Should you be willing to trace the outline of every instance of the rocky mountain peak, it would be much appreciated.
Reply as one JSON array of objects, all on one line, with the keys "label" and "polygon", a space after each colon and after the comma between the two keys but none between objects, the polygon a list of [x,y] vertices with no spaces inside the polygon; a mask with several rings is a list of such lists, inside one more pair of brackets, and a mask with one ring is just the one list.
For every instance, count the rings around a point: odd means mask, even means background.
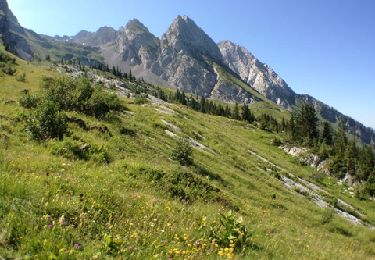
[{"label": "rocky mountain peak", "polygon": [[222,57],[219,49],[216,44],[195,22],[187,16],[177,16],[170,26],[166,33],[162,37],[162,42],[164,46],[169,46],[176,50],[177,52],[182,51],[196,56],[203,55],[209,56],[212,60],[221,61]]},{"label": "rocky mountain peak", "polygon": [[128,21],[124,29],[124,30],[128,32],[139,33],[150,33],[147,27],[141,22],[137,19],[133,19]]},{"label": "rocky mountain peak", "polygon": [[293,91],[281,77],[277,74],[267,65],[261,62],[245,48],[229,41],[224,41],[218,44],[225,63],[232,70],[245,82],[272,101],[286,108],[292,108],[295,104],[295,94]]}]

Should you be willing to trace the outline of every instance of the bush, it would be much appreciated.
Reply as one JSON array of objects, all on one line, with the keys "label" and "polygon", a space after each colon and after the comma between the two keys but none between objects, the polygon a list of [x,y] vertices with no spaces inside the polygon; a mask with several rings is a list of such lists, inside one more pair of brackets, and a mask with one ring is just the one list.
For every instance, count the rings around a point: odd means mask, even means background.
[{"label": "bush", "polygon": [[29,91],[27,90],[23,90],[25,91],[22,91],[21,97],[19,101],[21,106],[28,109],[35,108],[36,108],[40,101],[40,99],[39,97],[35,95],[31,95]]},{"label": "bush", "polygon": [[235,216],[231,210],[230,212],[221,215],[220,221],[220,225],[211,227],[211,232],[210,237],[213,237],[218,245],[222,248],[232,249],[236,252],[241,252],[245,250],[247,246],[251,245],[250,239],[251,235],[248,231],[247,227],[242,224],[242,219]]},{"label": "bush", "polygon": [[60,79],[45,78],[44,80],[43,87],[46,91],[45,95],[47,99],[52,101],[58,104],[60,108],[64,110],[81,112],[99,118],[104,116],[111,111],[121,111],[123,108],[116,94],[109,93],[99,86],[95,87],[92,84],[88,79],[84,78],[77,79],[59,78]]},{"label": "bush", "polygon": [[24,73],[17,75],[16,78],[17,81],[24,82],[26,81],[26,74]]},{"label": "bush", "polygon": [[278,147],[282,145],[282,140],[281,142],[280,138],[276,137],[274,137],[272,141],[272,145],[273,145],[277,147]]},{"label": "bush", "polygon": [[86,161],[91,160],[100,163],[110,163],[110,157],[104,148],[99,148],[93,145],[86,143],[69,139],[55,144],[52,148],[52,154],[66,158],[72,160],[84,160]]},{"label": "bush", "polygon": [[146,98],[142,96],[137,96],[134,101],[134,104],[139,105],[147,104],[148,102],[147,98]]},{"label": "bush", "polygon": [[16,66],[16,60],[6,53],[1,51],[0,52],[0,68],[1,72],[12,76],[13,75],[16,73],[15,64]]},{"label": "bush", "polygon": [[180,138],[178,141],[176,146],[172,152],[172,159],[177,161],[182,165],[186,165],[184,166],[190,165],[193,163],[192,154],[192,147],[189,140],[186,138]]},{"label": "bush", "polygon": [[334,216],[334,210],[330,208],[328,208],[324,210],[322,217],[321,222],[323,225],[326,224],[330,223],[332,220]]},{"label": "bush", "polygon": [[116,94],[111,94],[105,91],[102,88],[96,87],[89,100],[87,101],[86,114],[92,115],[98,118],[105,116],[108,112],[113,111],[121,111],[122,109],[121,103]]},{"label": "bush", "polygon": [[2,72],[11,76],[12,76],[16,73],[16,69],[13,66],[6,64],[3,66],[2,66],[1,70]]},{"label": "bush", "polygon": [[39,141],[56,138],[62,140],[67,131],[67,127],[66,118],[65,114],[58,109],[58,105],[50,101],[45,101],[39,106],[35,112],[28,117],[26,127],[27,131],[33,139]]}]

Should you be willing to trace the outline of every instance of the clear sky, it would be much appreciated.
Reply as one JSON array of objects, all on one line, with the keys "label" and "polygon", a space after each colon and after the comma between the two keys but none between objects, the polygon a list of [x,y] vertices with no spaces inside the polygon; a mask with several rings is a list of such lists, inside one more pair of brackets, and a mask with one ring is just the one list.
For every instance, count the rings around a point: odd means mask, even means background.
[{"label": "clear sky", "polygon": [[156,36],[160,36],[165,32],[172,21],[178,15],[188,15],[216,41],[228,39],[246,47],[262,61],[269,65],[298,93],[307,93],[336,108],[340,111],[370,126],[375,128],[375,0],[214,0],[64,0],[8,0],[9,5],[23,26],[40,33],[51,35],[73,35],[82,29],[94,31],[100,27],[105,25],[117,28],[126,24],[129,19],[136,18],[143,22]]}]

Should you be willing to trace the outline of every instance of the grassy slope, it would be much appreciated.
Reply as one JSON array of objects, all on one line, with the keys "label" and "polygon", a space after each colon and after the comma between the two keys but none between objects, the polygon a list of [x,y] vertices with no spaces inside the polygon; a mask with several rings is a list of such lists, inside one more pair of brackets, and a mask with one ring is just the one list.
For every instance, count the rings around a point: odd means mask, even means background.
[{"label": "grassy slope", "polygon": [[[246,257],[283,259],[287,258],[368,259],[375,257],[375,233],[363,227],[355,226],[336,216],[328,224],[322,224],[325,212],[303,197],[285,189],[277,179],[260,170],[263,164],[247,152],[252,149],[264,157],[298,175],[308,178],[314,173],[311,168],[298,166],[293,159],[271,145],[273,135],[240,122],[198,113],[179,105],[167,105],[176,112],[170,115],[157,112],[152,104],[134,105],[132,99],[123,99],[124,103],[133,114],[125,113],[117,119],[102,121],[76,114],[90,125],[106,125],[112,133],[112,137],[94,130],[85,131],[71,124],[72,135],[81,138],[85,142],[106,148],[114,160],[108,165],[82,161],[71,161],[51,154],[51,148],[57,141],[41,144],[31,141],[23,130],[24,123],[17,119],[21,113],[27,113],[17,103],[20,91],[26,88],[36,91],[42,76],[56,74],[45,67],[39,67],[19,61],[18,72],[27,72],[27,82],[17,82],[14,77],[0,77],[0,169],[1,173],[0,192],[0,256],[28,256],[38,255],[42,258],[50,256],[95,257],[102,258],[106,251],[105,234],[111,234],[117,239],[118,253],[143,260],[147,257],[165,258],[170,249],[182,249],[191,242],[198,252],[193,258],[208,257],[193,243],[202,236],[200,229],[204,225],[214,226],[220,212],[226,212],[230,209],[221,203],[206,202],[198,200],[189,205],[171,198],[156,180],[151,181],[141,173],[155,170],[173,174],[183,171],[197,173],[204,172],[218,179],[208,181],[214,186],[220,188],[223,198],[238,207],[246,225],[252,233],[252,242],[256,245],[245,252]],[[166,135],[162,119],[181,127],[182,133],[193,137],[197,131],[204,137],[201,142],[214,151],[214,154],[194,149],[194,160],[204,171],[180,166],[169,158],[176,140]],[[366,213],[369,220],[375,222],[374,203],[357,201],[342,193],[340,187],[326,178],[328,189],[334,194],[349,201]],[[56,223],[61,215],[66,215],[71,222],[90,222],[85,229],[75,226],[48,228],[47,213]],[[120,135],[118,130],[121,125],[136,131],[136,137]],[[74,250],[73,242],[81,243],[85,250]],[[174,237],[187,235],[187,242],[179,242]],[[78,194],[84,194],[84,202],[80,202]]]},{"label": "grassy slope", "polygon": [[215,64],[215,66],[220,75],[222,79],[230,81],[234,83],[248,92],[255,97],[259,101],[252,104],[251,108],[253,112],[257,117],[264,113],[267,113],[280,121],[282,118],[287,119],[291,118],[290,117],[290,113],[288,111],[284,110],[275,104],[268,100],[263,96],[259,93],[250,87],[238,78],[227,71],[223,68]]}]

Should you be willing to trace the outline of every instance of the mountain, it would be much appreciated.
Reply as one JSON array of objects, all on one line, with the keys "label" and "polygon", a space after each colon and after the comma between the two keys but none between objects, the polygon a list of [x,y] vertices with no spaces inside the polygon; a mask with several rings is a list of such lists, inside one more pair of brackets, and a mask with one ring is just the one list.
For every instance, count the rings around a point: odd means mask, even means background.
[{"label": "mountain", "polygon": [[335,109],[309,95],[302,94],[297,94],[288,86],[286,82],[267,65],[261,62],[245,48],[228,41],[218,43],[225,62],[233,71],[241,77],[241,79],[262,94],[277,104],[294,111],[299,103],[306,102],[313,103],[320,117],[334,124],[337,124],[339,120],[343,120],[346,124],[348,132],[356,135],[361,138],[361,140],[368,144],[375,144],[375,134],[374,130],[351,118],[341,113]]},{"label": "mountain", "polygon": [[298,103],[306,100],[315,104],[322,118],[334,124],[339,120],[346,121],[349,132],[356,133],[366,144],[375,143],[375,134],[373,130],[339,112],[333,108],[309,96],[296,94],[280,76],[267,65],[261,62],[245,48],[228,41],[224,41],[217,44],[192,20],[186,16],[178,16],[160,39],[151,33],[146,26],[136,19],[129,21],[126,26],[116,30],[110,27],[102,27],[95,32],[83,31],[74,36],[52,37],[37,34],[22,27],[10,10],[5,0],[0,0],[0,31],[3,41],[10,51],[27,60],[38,58],[44,58],[47,54],[53,58],[67,60],[78,59],[82,64],[107,63],[110,67],[115,66],[126,72],[132,71],[133,75],[154,84],[170,86],[208,98],[218,99],[227,102],[252,103],[263,98],[257,94],[260,94],[279,106],[291,111],[295,110]]},{"label": "mountain", "polygon": [[[222,116],[214,116],[175,102],[172,97],[177,92],[161,88],[170,94],[164,101],[151,96],[141,99],[159,88],[141,81],[116,78],[112,73],[85,67],[85,73],[81,71],[81,65],[27,62],[7,53],[0,45],[0,58],[16,59],[13,65],[21,76],[24,72],[27,80],[18,80],[16,75],[0,74],[1,85],[0,90],[0,195],[0,258],[9,259],[29,258],[46,259],[114,259],[180,259],[253,259],[345,259],[353,254],[359,259],[374,259],[374,235],[375,215],[373,209],[373,201],[366,197],[354,198],[352,190],[335,178],[317,172],[315,168],[304,166],[273,143],[274,139],[286,134],[262,130],[258,123],[252,124]],[[96,117],[88,107],[100,111],[107,111],[107,104],[117,108],[107,116]],[[62,138],[47,138],[50,133],[62,133]],[[59,88],[57,92],[51,88],[41,87],[41,82]],[[63,108],[56,104],[69,104],[74,99],[74,106]],[[85,75],[89,77],[73,79],[70,75]],[[188,155],[190,164],[180,163]],[[308,152],[297,147],[290,147],[294,151]],[[108,88],[98,86],[95,82],[100,81]],[[119,104],[127,109],[118,112]],[[119,83],[122,88],[112,88]],[[39,129],[48,136],[40,135]],[[219,74],[221,67],[215,67]]]},{"label": "mountain", "polygon": [[[103,60],[99,53],[98,49],[91,46],[83,46],[70,41],[70,37],[63,37],[58,41],[51,37],[44,35],[40,35],[31,30],[25,28],[21,26],[16,17],[9,8],[8,4],[6,0],[0,0],[0,39],[9,51],[27,61],[43,59],[47,56],[57,59],[71,60],[72,58],[80,60],[84,64],[97,63]],[[97,43],[104,44],[107,39],[111,36],[109,32],[106,34],[100,31],[95,39],[96,43],[93,39],[89,44]]]},{"label": "mountain", "polygon": [[261,62],[245,48],[228,41],[223,41],[218,44],[224,60],[225,64],[231,69],[244,81],[250,86],[257,90],[260,93],[277,104],[286,108],[291,108],[296,105],[295,94],[293,91],[282,78],[278,75],[267,65]]},{"label": "mountain", "polygon": [[8,4],[6,0],[0,0],[0,37],[6,47],[12,52],[16,54],[20,57],[24,59],[28,60],[32,59],[33,52],[31,47],[27,39],[32,33],[34,37],[39,38],[36,34],[21,27],[17,19],[9,8]]},{"label": "mountain", "polygon": [[[96,39],[103,39],[101,29],[94,33],[83,31],[69,39],[73,42],[98,47],[106,63],[112,66],[116,66],[125,72],[131,71],[137,77],[142,78],[151,83],[176,87],[185,91],[210,98],[218,99],[227,102],[252,103],[258,100],[257,93],[259,93],[276,104],[291,111],[295,110],[299,102],[312,102],[318,110],[320,117],[334,124],[341,120],[346,121],[348,132],[355,133],[367,144],[375,143],[375,134],[373,130],[334,109],[310,96],[296,94],[280,76],[268,65],[260,61],[250,52],[245,48],[230,41],[223,41],[217,44],[192,20],[186,16],[178,16],[160,39],[151,33],[146,26],[136,19],[129,21],[127,25],[116,32],[112,29],[107,27],[106,31],[110,31],[111,37],[107,37],[105,42]],[[247,84],[247,88],[232,78],[238,78]]]}]

